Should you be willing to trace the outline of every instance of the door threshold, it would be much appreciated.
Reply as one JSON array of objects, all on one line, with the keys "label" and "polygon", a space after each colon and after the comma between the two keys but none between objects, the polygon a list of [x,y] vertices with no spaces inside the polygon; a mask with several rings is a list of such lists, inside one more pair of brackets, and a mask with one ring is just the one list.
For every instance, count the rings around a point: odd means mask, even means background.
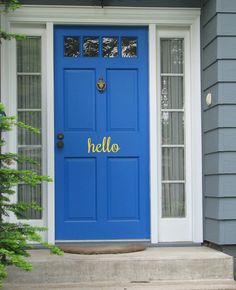
[{"label": "door threshold", "polygon": [[58,243],[104,243],[102,244],[107,243],[139,243],[148,243],[152,242],[148,239],[118,239],[114,240],[55,240],[56,245]]}]

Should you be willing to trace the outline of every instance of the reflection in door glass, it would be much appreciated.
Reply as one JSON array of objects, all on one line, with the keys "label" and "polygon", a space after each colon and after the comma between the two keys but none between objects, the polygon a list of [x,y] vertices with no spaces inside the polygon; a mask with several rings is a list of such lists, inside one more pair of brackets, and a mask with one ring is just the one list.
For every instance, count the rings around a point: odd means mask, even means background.
[{"label": "reflection in door glass", "polygon": [[118,38],[112,37],[103,37],[103,57],[108,57],[112,58],[113,57],[117,57],[118,55]]},{"label": "reflection in door glass", "polygon": [[87,57],[97,57],[99,54],[99,38],[97,37],[85,37],[83,43],[83,55]]},{"label": "reflection in door glass", "polygon": [[64,56],[67,57],[78,57],[80,54],[80,38],[78,37],[66,36],[64,39]]},{"label": "reflection in door glass", "polygon": [[122,40],[122,57],[129,57],[127,58],[133,57],[137,57],[137,38],[135,37],[123,37]]}]

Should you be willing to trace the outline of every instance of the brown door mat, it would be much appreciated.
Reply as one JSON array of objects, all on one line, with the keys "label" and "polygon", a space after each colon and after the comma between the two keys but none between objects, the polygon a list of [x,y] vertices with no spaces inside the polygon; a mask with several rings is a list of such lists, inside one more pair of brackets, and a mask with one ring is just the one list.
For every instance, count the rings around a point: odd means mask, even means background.
[{"label": "brown door mat", "polygon": [[98,254],[115,254],[128,253],[142,251],[146,249],[146,246],[142,244],[131,244],[133,243],[125,244],[90,244],[86,245],[84,242],[83,244],[77,243],[61,243],[56,245],[66,253],[79,254],[93,255]]}]

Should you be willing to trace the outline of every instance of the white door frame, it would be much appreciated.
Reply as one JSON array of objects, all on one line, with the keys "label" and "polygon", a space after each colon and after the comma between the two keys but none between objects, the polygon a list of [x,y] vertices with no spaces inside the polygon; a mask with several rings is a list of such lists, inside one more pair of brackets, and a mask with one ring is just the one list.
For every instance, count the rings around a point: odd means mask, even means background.
[{"label": "white door frame", "polygon": [[[189,30],[184,29],[182,30],[178,30],[167,28],[159,28],[157,34],[158,63],[161,63],[161,38],[176,38],[183,39],[184,47],[184,58],[183,67],[184,65],[183,73],[184,109],[184,121],[185,125],[184,128],[185,134],[184,151],[185,185],[185,217],[177,218],[176,217],[162,218],[162,197],[160,193],[158,196],[158,202],[159,206],[158,210],[159,218],[158,217],[159,222],[158,227],[160,231],[159,234],[159,242],[191,242],[193,233],[192,221],[193,213],[193,198],[191,184],[192,176],[191,178],[192,162],[191,126],[192,121],[191,118],[191,105],[192,101],[191,94],[191,87],[190,83],[191,79],[191,73],[190,69],[191,65],[190,56],[190,47]],[[161,78],[160,65],[158,68],[158,84],[157,101],[159,110],[157,114],[159,118],[158,127],[158,131],[161,132]],[[162,180],[162,162],[158,162],[158,180]],[[159,160],[162,160],[161,137],[159,133],[159,144],[158,146]],[[162,183],[159,181],[158,188],[158,192],[162,192]]]},{"label": "white door frame", "polygon": [[[22,32],[29,27],[45,30],[45,45],[44,61],[45,67],[43,79],[45,83],[45,102],[46,130],[45,134],[47,151],[45,156],[46,164],[46,173],[54,179],[54,67],[53,28],[55,24],[88,25],[145,25],[149,27],[149,86],[150,154],[150,166],[151,232],[151,243],[159,243],[158,231],[159,215],[158,206],[160,191],[160,171],[158,165],[160,154],[159,146],[160,134],[158,127],[158,56],[157,32],[159,28],[170,27],[188,30],[190,39],[190,53],[191,63],[189,80],[190,84],[191,109],[191,147],[193,154],[191,154],[191,170],[192,214],[192,234],[191,241],[198,243],[203,241],[202,197],[202,169],[201,162],[202,158],[201,147],[201,101],[200,78],[200,9],[182,9],[122,7],[89,7],[25,5],[19,9],[7,15],[1,16],[1,27],[10,32]],[[5,73],[1,75],[2,81],[1,93],[3,101],[7,106],[9,114],[15,115],[16,91],[16,84],[12,82],[12,77],[16,71],[16,65],[12,60],[12,53],[16,41],[2,43],[1,58],[2,56],[1,68]],[[47,240],[51,243],[55,243],[55,200],[54,183],[47,183],[47,198],[45,205],[47,210],[46,219],[42,222],[48,227]],[[16,140],[13,136],[9,149],[14,149]]]}]

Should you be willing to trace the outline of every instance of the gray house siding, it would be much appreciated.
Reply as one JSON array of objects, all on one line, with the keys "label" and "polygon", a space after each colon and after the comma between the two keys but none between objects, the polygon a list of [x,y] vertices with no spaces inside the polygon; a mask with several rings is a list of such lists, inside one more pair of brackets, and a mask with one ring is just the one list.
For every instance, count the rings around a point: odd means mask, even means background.
[{"label": "gray house siding", "polygon": [[[205,222],[204,233],[204,239],[211,242],[219,245],[236,244],[236,0],[210,0],[205,2],[202,8],[201,29],[202,27],[202,82],[203,130],[203,171],[204,213]],[[212,95],[212,105],[208,108],[205,101],[206,95],[210,92]]]}]

